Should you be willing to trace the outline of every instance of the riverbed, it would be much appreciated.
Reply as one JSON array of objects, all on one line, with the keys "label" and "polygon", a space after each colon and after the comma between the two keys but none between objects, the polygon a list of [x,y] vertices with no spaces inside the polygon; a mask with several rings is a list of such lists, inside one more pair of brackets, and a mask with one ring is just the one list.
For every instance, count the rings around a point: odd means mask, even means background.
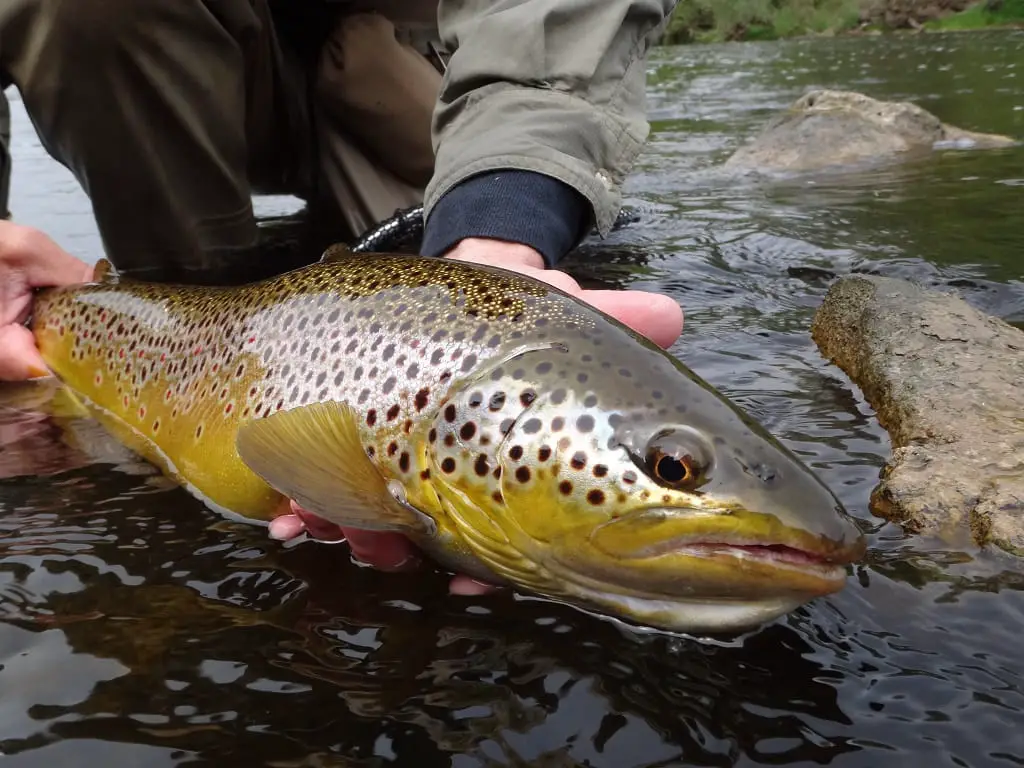
[{"label": "riverbed", "polygon": [[[0,752],[12,766],[245,765],[278,766],[599,766],[611,768],[748,765],[939,766],[1024,766],[1024,569],[962,542],[925,541],[870,515],[867,502],[890,446],[859,391],[818,353],[808,334],[811,319],[833,276],[857,271],[899,276],[955,291],[977,307],[1024,327],[1024,150],[945,151],[895,167],[765,183],[728,184],[705,175],[772,115],[813,86],[859,90],[877,98],[911,100],[962,128],[1024,137],[1024,30],[979,33],[830,39],[665,48],[653,55],[650,72],[652,138],[628,187],[640,221],[570,259],[569,269],[588,285],[646,288],[673,295],[686,310],[686,331],[672,352],[755,416],[820,474],[869,533],[870,552],[845,589],[733,642],[709,642],[634,633],[549,602],[516,596],[450,597],[444,574],[385,575],[351,563],[344,547],[269,542],[263,528],[224,521],[106,438],[93,424],[52,409],[46,388],[9,388],[0,394]],[[16,220],[42,227],[75,254],[93,260],[103,253],[86,199],[69,174],[45,155],[13,91],[14,169],[11,208]],[[262,214],[286,213],[294,200],[259,200]]]}]

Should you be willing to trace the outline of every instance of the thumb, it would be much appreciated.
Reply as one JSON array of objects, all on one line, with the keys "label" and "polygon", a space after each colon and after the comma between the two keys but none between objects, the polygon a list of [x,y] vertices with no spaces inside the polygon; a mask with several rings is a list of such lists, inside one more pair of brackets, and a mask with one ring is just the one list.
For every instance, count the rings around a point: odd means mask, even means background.
[{"label": "thumb", "polygon": [[[68,253],[49,237],[38,230],[6,221],[0,221],[0,267],[11,271],[30,287],[40,287],[67,285],[91,281],[93,275],[93,267]],[[4,276],[10,282],[11,278]]]},{"label": "thumb", "polygon": [[4,352],[0,357],[0,381],[19,381],[30,378],[37,378],[49,375],[47,367],[36,347],[32,332],[23,326],[13,325],[0,326],[0,347]]}]

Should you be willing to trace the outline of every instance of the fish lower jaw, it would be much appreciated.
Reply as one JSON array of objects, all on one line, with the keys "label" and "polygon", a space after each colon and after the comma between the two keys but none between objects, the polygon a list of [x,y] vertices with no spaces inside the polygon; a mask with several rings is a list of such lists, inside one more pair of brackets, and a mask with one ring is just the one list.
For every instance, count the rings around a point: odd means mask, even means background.
[{"label": "fish lower jaw", "polygon": [[693,635],[737,634],[755,630],[801,607],[807,601],[801,598],[783,597],[748,601],[744,600],[681,598],[617,594],[600,590],[591,590],[575,584],[574,595],[596,609],[587,612],[620,625],[630,626],[636,630]]}]

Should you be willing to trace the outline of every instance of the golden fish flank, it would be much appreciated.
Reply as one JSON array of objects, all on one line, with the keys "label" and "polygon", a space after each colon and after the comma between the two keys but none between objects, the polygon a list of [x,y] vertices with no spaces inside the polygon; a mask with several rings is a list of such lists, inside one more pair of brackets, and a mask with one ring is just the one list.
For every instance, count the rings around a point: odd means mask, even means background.
[{"label": "golden fish flank", "polygon": [[258,284],[230,289],[189,288],[122,281],[46,292],[38,302],[34,329],[45,358],[62,380],[115,428],[127,427],[144,454],[214,506],[248,517],[268,520],[288,495],[327,519],[346,525],[404,532],[443,564],[599,611],[671,630],[730,630],[758,624],[844,585],[844,566],[863,553],[863,538],[829,491],[789,452],[677,361],[617,322],[540,282],[500,270],[419,257],[343,255]]}]

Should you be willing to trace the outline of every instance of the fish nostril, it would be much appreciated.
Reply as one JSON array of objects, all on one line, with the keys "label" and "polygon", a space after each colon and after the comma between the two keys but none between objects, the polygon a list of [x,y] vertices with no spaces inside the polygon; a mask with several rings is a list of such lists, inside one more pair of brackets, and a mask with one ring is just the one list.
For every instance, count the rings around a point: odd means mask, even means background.
[{"label": "fish nostril", "polygon": [[761,463],[753,463],[749,464],[737,458],[737,462],[745,473],[751,475],[766,484],[772,484],[780,477],[779,473],[775,468],[770,465]]}]

